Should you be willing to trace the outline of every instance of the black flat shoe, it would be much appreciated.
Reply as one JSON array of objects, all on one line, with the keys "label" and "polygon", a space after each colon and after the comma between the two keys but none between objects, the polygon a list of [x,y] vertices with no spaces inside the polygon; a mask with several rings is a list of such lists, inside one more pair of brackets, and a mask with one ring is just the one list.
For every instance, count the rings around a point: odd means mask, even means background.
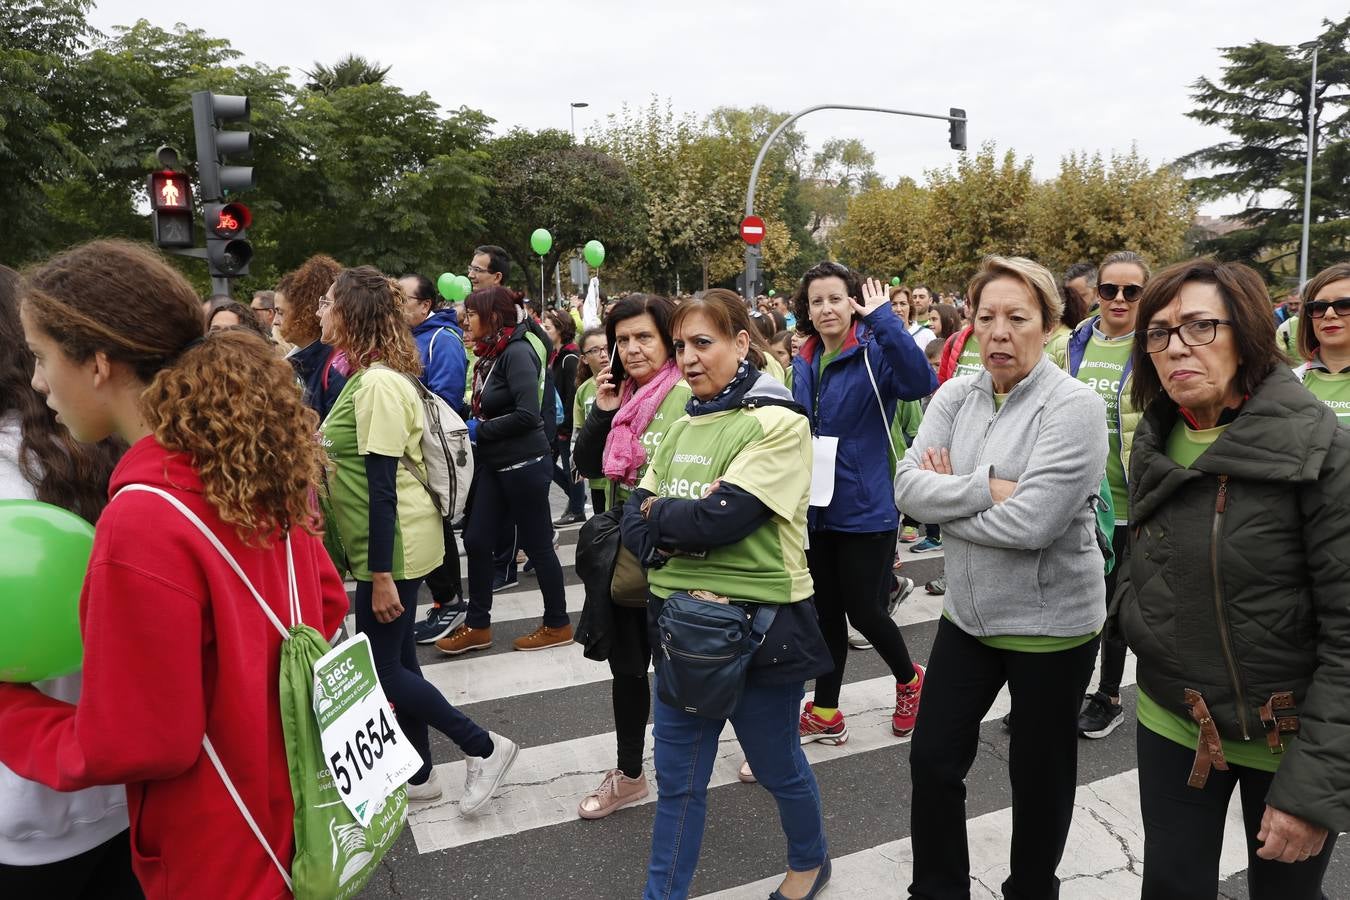
[{"label": "black flat shoe", "polygon": [[[818,872],[814,882],[809,892],[801,900],[814,900],[826,886],[830,879],[832,871],[830,859],[827,857]],[[777,890],[775,890],[769,895],[769,900],[789,900]]]}]

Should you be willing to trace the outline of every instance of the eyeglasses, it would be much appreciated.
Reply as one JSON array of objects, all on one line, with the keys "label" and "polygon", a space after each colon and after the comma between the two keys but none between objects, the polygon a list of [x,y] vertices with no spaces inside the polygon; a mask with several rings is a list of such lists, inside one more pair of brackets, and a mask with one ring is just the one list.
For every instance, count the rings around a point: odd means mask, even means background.
[{"label": "eyeglasses", "polygon": [[1118,293],[1122,293],[1126,302],[1135,302],[1141,294],[1143,287],[1137,284],[1117,285],[1109,283],[1102,283],[1097,286],[1097,293],[1100,300],[1108,302],[1114,300]]},{"label": "eyeglasses", "polygon": [[583,356],[597,358],[600,356],[608,356],[608,347],[596,347],[589,350],[583,351]]},{"label": "eyeglasses", "polygon": [[468,274],[472,275],[477,274],[479,275],[484,274],[488,274],[491,270],[471,264],[468,267]]},{"label": "eyeglasses", "polygon": [[1217,333],[1217,326],[1224,325],[1232,327],[1234,323],[1230,320],[1208,319],[1196,319],[1171,328],[1161,327],[1150,327],[1145,332],[1145,348],[1148,353],[1153,354],[1165,351],[1170,345],[1172,336],[1177,335],[1184,346],[1193,347],[1208,345],[1214,341]]},{"label": "eyeglasses", "polygon": [[1338,317],[1345,318],[1350,316],[1350,298],[1338,298],[1328,301],[1310,301],[1305,304],[1305,311],[1309,318],[1320,319],[1324,317],[1329,309],[1334,309]]},{"label": "eyeglasses", "polygon": [[333,306],[334,302],[333,300],[327,298],[323,298],[318,301],[317,306],[318,310],[322,310]]}]

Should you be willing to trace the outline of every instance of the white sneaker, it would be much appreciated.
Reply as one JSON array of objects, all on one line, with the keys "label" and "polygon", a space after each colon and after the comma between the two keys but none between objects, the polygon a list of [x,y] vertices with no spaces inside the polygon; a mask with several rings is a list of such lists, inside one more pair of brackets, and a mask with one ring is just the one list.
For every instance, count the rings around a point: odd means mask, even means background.
[{"label": "white sneaker", "polygon": [[847,639],[850,646],[856,649],[864,650],[872,648],[872,644],[859,632],[850,625],[848,628],[848,635]]},{"label": "white sneaker", "polygon": [[908,598],[915,588],[913,580],[906,577],[895,575],[893,579],[893,584],[888,598],[887,615],[893,618],[901,603]]},{"label": "white sneaker", "polygon": [[407,788],[407,798],[409,802],[428,801],[440,800],[443,793],[437,770],[433,768],[427,781],[419,785],[408,783]]},{"label": "white sneaker", "polygon": [[488,802],[501,783],[517,756],[519,749],[515,743],[495,733],[489,732],[494,745],[493,753],[489,757],[481,758],[470,756],[466,757],[466,774],[464,794],[460,802],[460,812],[465,815],[471,815]]}]

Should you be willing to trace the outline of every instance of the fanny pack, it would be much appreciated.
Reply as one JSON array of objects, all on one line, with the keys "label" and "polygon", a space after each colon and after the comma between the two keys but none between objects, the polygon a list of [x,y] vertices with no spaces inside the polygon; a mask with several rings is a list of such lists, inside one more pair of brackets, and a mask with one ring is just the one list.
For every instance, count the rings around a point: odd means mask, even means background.
[{"label": "fanny pack", "polygon": [[778,611],[777,604],[737,604],[701,591],[694,593],[678,591],[665,601],[657,620],[661,652],[655,654],[658,695],[663,702],[694,715],[714,719],[728,719],[736,708],[743,690],[751,658],[763,643]]}]

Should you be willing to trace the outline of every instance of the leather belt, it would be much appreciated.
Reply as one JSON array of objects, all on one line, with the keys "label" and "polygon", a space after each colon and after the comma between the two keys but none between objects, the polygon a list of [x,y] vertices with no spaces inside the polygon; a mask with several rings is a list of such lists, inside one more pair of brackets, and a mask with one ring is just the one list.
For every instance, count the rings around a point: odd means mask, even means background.
[{"label": "leather belt", "polygon": [[1260,717],[1264,728],[1269,749],[1272,754],[1279,754],[1285,751],[1281,735],[1298,733],[1299,729],[1299,715],[1294,711],[1296,706],[1293,692],[1275,692],[1260,708]]},{"label": "leather belt", "polygon": [[1196,753],[1191,772],[1187,782],[1190,787],[1200,789],[1206,785],[1211,769],[1228,772],[1228,766],[1217,729],[1203,696],[1193,689],[1187,687],[1184,691],[1185,701],[1190,710],[1191,717],[1199,725],[1199,735]]}]

